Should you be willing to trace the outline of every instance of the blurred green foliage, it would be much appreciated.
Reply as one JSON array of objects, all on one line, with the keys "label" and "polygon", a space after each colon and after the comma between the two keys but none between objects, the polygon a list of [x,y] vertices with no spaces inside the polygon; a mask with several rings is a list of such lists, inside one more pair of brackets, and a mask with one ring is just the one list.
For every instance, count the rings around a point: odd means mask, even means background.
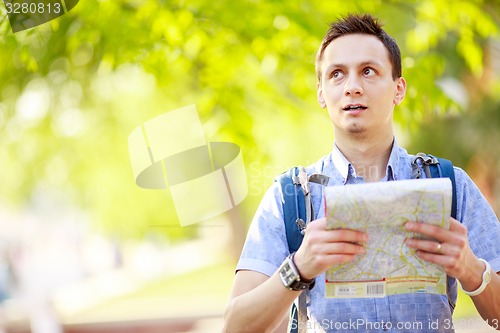
[{"label": "blurred green foliage", "polygon": [[[498,73],[492,77],[487,46],[499,37],[499,1],[453,1],[452,5],[441,0],[405,1],[260,1],[256,0],[230,1],[87,0],[81,2],[69,13],[40,27],[13,34],[3,8],[0,26],[0,134],[2,170],[0,177],[0,201],[15,207],[31,207],[39,196],[51,196],[54,211],[65,205],[74,205],[88,212],[101,230],[124,237],[136,237],[152,230],[166,234],[173,239],[194,236],[197,226],[180,229],[172,201],[168,193],[141,189],[135,185],[128,157],[127,137],[133,129],[154,116],[190,104],[196,103],[208,141],[227,141],[236,143],[242,148],[249,184],[249,196],[242,205],[243,223],[248,223],[258,201],[274,176],[292,165],[311,163],[332,149],[333,135],[327,114],[316,103],[315,54],[328,23],[343,14],[354,12],[371,12],[386,24],[386,29],[399,43],[403,56],[403,74],[409,86],[405,102],[396,111],[395,120],[407,143],[423,125],[439,117],[448,117],[482,107],[462,105],[445,94],[439,83],[445,76],[461,82],[480,98],[498,96],[500,85]],[[482,80],[488,80],[485,89],[473,90]]]}]

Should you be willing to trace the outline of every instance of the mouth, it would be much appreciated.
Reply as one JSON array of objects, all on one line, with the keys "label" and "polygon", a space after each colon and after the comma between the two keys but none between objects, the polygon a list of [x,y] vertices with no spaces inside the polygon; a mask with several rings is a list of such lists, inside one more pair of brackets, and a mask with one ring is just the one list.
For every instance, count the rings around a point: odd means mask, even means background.
[{"label": "mouth", "polygon": [[349,104],[343,107],[344,112],[345,111],[357,111],[366,110],[367,108],[367,107],[361,104]]}]

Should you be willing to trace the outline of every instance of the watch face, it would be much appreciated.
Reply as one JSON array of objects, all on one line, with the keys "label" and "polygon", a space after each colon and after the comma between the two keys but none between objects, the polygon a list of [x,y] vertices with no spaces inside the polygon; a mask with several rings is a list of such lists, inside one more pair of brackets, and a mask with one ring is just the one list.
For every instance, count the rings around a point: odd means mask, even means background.
[{"label": "watch face", "polygon": [[488,270],[484,275],[484,280],[487,284],[488,283],[491,281],[491,270]]},{"label": "watch face", "polygon": [[285,286],[290,287],[293,283],[293,282],[298,280],[300,278],[299,277],[298,273],[292,265],[289,259],[288,259],[286,260],[285,260],[280,270],[280,275],[283,282]]}]

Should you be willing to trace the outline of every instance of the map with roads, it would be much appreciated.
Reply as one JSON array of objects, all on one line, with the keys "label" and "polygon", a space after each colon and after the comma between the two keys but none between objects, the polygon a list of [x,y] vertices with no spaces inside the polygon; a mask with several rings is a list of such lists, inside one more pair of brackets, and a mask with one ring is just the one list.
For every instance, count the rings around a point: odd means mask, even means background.
[{"label": "map with roads", "polygon": [[365,254],[357,256],[353,262],[333,266],[326,273],[326,297],[336,298],[383,297],[387,295],[413,293],[423,293],[446,294],[446,274],[436,265],[426,262],[415,255],[414,250],[405,245],[405,238],[420,238],[424,236],[405,231],[404,224],[409,221],[425,222],[448,228],[451,206],[451,181],[447,178],[407,180],[326,187],[324,194],[328,229],[342,228],[360,230],[370,235]]}]

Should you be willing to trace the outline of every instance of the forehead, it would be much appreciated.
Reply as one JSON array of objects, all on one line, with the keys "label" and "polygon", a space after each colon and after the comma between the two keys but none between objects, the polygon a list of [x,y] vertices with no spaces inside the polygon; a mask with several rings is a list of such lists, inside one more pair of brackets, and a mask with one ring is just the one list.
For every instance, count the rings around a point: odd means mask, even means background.
[{"label": "forehead", "polygon": [[340,64],[346,66],[354,66],[358,64],[369,63],[377,63],[383,66],[391,66],[389,56],[389,52],[383,43],[376,37],[372,35],[362,34],[350,34],[335,39],[325,49],[322,60],[322,67],[323,69],[334,64]]}]

